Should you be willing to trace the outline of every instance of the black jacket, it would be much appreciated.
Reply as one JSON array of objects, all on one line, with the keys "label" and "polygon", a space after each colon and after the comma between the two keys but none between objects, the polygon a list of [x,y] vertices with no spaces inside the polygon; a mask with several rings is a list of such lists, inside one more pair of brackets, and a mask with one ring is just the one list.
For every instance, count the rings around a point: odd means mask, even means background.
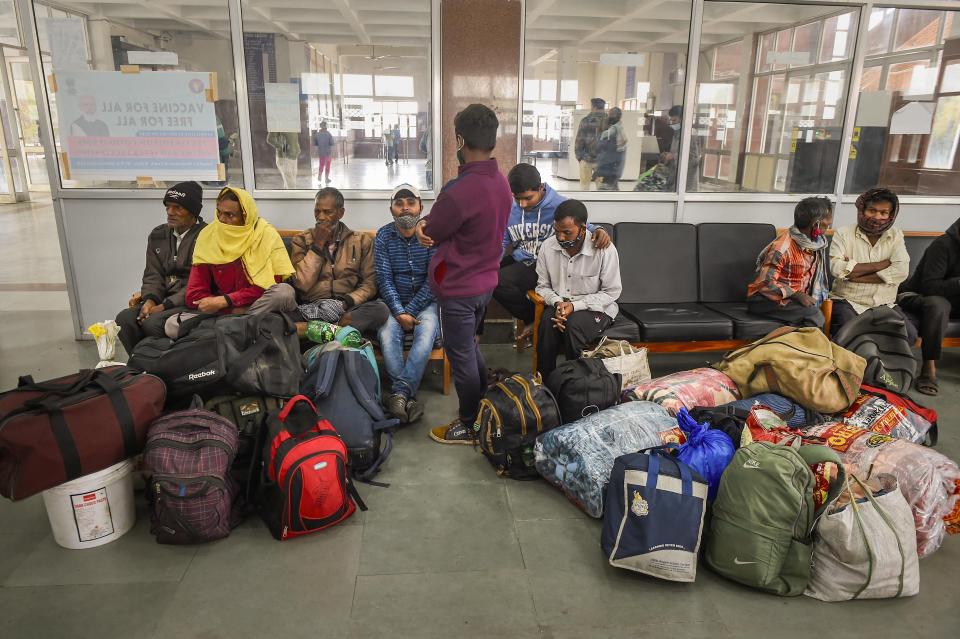
[{"label": "black jacket", "polygon": [[207,225],[202,219],[198,217],[198,222],[188,230],[182,240],[178,252],[173,231],[167,224],[158,226],[152,230],[148,238],[145,267],[142,281],[141,294],[143,301],[152,300],[168,309],[185,305],[186,286],[190,272],[195,241],[201,229]]},{"label": "black jacket", "polygon": [[901,292],[913,292],[925,295],[933,295],[954,298],[960,297],[960,218],[949,227],[944,235],[937,238],[926,250],[913,274],[901,287]]}]

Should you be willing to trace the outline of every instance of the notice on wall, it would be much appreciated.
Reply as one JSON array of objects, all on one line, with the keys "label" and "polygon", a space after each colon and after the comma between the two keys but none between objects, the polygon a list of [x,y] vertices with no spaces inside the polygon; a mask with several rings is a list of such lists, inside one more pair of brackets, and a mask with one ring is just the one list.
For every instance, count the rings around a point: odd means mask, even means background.
[{"label": "notice on wall", "polygon": [[267,132],[288,132],[297,133],[301,132],[300,114],[299,85],[291,83],[265,83],[265,93],[267,128]]},{"label": "notice on wall", "polygon": [[79,18],[41,18],[46,20],[46,30],[48,37],[52,68],[56,71],[81,71],[88,70],[86,42],[83,20]]},{"label": "notice on wall", "polygon": [[890,135],[929,135],[932,130],[934,113],[936,104],[932,102],[911,102],[898,109],[892,116],[890,122]]},{"label": "notice on wall", "polygon": [[890,117],[892,91],[863,91],[860,95],[855,125],[863,127],[887,127]]},{"label": "notice on wall", "polygon": [[131,73],[107,71],[75,71],[56,73],[56,97],[60,135],[70,179],[129,180],[146,177],[156,180],[217,180],[219,163],[216,114],[214,110],[215,74],[188,72],[153,72]]}]

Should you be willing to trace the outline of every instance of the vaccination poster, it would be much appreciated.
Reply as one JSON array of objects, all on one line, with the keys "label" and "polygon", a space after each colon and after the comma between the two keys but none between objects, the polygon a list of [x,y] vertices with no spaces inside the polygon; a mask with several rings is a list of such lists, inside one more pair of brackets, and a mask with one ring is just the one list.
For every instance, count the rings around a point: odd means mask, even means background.
[{"label": "vaccination poster", "polygon": [[218,180],[219,164],[217,124],[213,103],[215,75],[208,73],[184,72],[163,72],[64,71],[55,73],[56,102],[62,148],[70,175],[68,179],[129,180],[145,177],[157,180]]}]

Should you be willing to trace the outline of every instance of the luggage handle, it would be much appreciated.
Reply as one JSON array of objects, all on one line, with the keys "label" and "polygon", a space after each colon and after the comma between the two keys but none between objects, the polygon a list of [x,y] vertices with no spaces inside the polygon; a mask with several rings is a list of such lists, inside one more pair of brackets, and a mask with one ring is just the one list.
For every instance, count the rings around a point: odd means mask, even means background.
[{"label": "luggage handle", "polygon": [[[666,450],[671,449],[674,445],[667,447],[659,447],[651,449],[648,453],[648,459],[647,480],[646,487],[648,500],[652,500],[656,492],[660,466],[659,460],[661,456],[667,457]],[[686,464],[676,463],[679,472],[682,486],[682,495],[688,497],[693,496],[692,485],[692,475]]]},{"label": "luggage handle", "polygon": [[177,315],[178,328],[177,339],[180,339],[188,335],[204,321],[211,318],[215,318],[221,315],[218,313],[200,313],[186,320],[181,320],[181,314]]},{"label": "luggage handle", "polygon": [[278,418],[281,422],[285,422],[294,405],[300,402],[306,402],[315,414],[317,412],[314,404],[309,398],[302,394],[298,394],[289,400],[278,414]]},{"label": "luggage handle", "polygon": [[230,364],[224,378],[227,382],[232,384],[272,343],[273,337],[272,333],[267,329],[262,328],[262,316],[256,321],[256,337],[253,338],[252,346],[248,345],[247,350]]},{"label": "luggage handle", "polygon": [[[821,506],[814,512],[814,528],[819,517],[837,500],[843,490],[847,475],[841,457],[833,450],[827,446],[813,445],[803,445],[795,449],[806,464],[810,466],[821,463],[833,463],[837,466],[838,472],[837,478],[830,483],[827,498]],[[812,527],[808,534],[812,534]]]},{"label": "luggage handle", "polygon": [[857,599],[869,585],[872,580],[874,551],[870,548],[869,539],[862,521],[857,501],[850,485],[852,479],[862,488],[867,499],[892,533],[897,542],[898,549],[901,560],[901,566],[898,577],[898,589],[895,597],[900,597],[903,589],[903,577],[905,570],[905,554],[902,542],[895,527],[884,510],[876,500],[871,489],[855,475],[851,474],[846,478],[845,487],[850,496],[852,508],[865,545],[868,551],[868,573],[866,581],[852,598]]}]

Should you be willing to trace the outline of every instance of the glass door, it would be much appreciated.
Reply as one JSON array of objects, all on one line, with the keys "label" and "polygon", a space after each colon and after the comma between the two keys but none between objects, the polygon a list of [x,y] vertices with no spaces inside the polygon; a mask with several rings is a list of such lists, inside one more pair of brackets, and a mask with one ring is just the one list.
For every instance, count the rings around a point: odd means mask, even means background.
[{"label": "glass door", "polygon": [[49,180],[47,171],[45,151],[40,139],[39,130],[39,110],[28,60],[24,58],[11,58],[8,63],[8,71],[13,94],[14,107],[19,128],[19,136],[21,160],[24,164],[28,189],[32,191],[49,191]]},{"label": "glass door", "polygon": [[11,93],[9,79],[3,59],[3,55],[7,50],[0,47],[0,202],[6,203],[29,200],[29,192],[25,187],[25,176],[20,151],[18,129],[13,107],[14,101],[10,99]]}]

